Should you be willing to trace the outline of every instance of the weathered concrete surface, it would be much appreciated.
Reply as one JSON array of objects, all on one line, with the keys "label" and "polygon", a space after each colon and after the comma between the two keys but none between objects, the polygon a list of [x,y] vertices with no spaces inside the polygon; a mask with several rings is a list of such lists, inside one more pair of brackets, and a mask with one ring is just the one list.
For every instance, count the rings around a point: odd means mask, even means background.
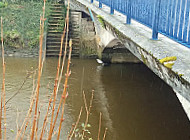
[{"label": "weathered concrete surface", "polygon": [[[85,10],[87,6],[92,10],[95,15],[101,15],[106,22],[105,23],[107,27],[105,27],[113,32],[125,46],[128,49],[139,59],[145,64],[156,74],[162,79],[169,85],[171,86],[177,95],[181,102],[190,120],[190,117],[190,72],[190,49],[187,48],[173,41],[162,35],[159,35],[159,40],[155,41],[156,40],[151,40],[152,33],[150,29],[134,21],[133,20],[131,25],[125,25],[126,17],[116,11],[114,15],[109,14],[110,9],[104,5],[102,9],[98,8],[98,2],[94,2],[92,5],[89,1],[83,0],[71,0],[76,3],[74,5],[81,10]],[[171,69],[166,67],[158,61],[168,56],[176,56],[177,60],[175,61],[173,66]]]},{"label": "weathered concrete surface", "polygon": [[[89,43],[88,41],[84,41],[84,42],[81,47],[83,48],[87,48],[82,46],[88,46],[88,48],[90,47],[90,51],[89,49],[84,49],[81,52],[86,55],[86,53],[96,50],[96,51],[98,54],[99,58],[100,58],[106,63],[140,63],[141,61],[132,54],[124,45],[118,38],[116,34],[110,29],[102,27],[102,25],[99,21],[96,14],[94,12],[94,18],[93,16],[94,22],[94,24],[96,33],[95,37],[96,41],[96,43],[94,43],[94,37],[91,37],[88,32],[86,32],[84,31],[89,29],[88,28],[84,22],[84,26],[82,22],[82,29],[81,34],[83,34],[81,39],[83,40],[89,40]],[[74,0],[71,0],[71,9],[76,10],[82,11],[88,14],[90,18],[90,14],[88,8]],[[96,45],[94,45],[91,43],[97,44],[97,47],[95,48]]]},{"label": "weathered concrete surface", "polygon": [[81,19],[80,32],[80,40],[81,44],[80,49],[80,57],[83,58],[97,58],[97,44],[96,37],[94,29],[95,29],[94,24],[91,20],[90,16],[86,17],[82,17]]}]

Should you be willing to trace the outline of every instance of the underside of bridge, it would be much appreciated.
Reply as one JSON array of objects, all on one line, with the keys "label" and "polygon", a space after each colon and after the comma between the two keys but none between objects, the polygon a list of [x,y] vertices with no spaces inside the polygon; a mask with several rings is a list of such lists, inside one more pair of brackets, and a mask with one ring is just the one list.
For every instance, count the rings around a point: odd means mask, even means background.
[{"label": "underside of bridge", "polygon": [[[115,15],[110,15],[109,8],[104,7],[104,8],[100,9],[97,4],[92,4],[88,1],[80,0],[72,0],[72,4],[73,8],[78,9],[87,13],[93,18],[94,18],[94,22],[98,47],[97,48],[98,53],[100,57],[104,59],[104,61],[111,62],[116,55],[114,54],[124,54],[128,57],[130,61],[132,60],[137,63],[139,59],[142,62],[157,75],[170,86],[172,87],[180,101],[187,115],[190,120],[190,66],[189,59],[190,50],[182,45],[170,40],[166,37],[160,35],[161,39],[155,41],[150,39],[151,34],[152,35],[151,31],[142,25],[134,21],[132,25],[126,25],[124,19],[121,14]],[[171,66],[167,63],[165,63],[167,58],[174,58],[176,59],[170,60],[172,64]],[[90,15],[89,9],[93,12]]]},{"label": "underside of bridge", "polygon": [[103,62],[108,63],[141,63],[141,61],[128,50],[123,44],[119,42],[120,43],[116,45],[111,43],[109,47],[105,47],[102,52],[101,54],[101,58]]}]

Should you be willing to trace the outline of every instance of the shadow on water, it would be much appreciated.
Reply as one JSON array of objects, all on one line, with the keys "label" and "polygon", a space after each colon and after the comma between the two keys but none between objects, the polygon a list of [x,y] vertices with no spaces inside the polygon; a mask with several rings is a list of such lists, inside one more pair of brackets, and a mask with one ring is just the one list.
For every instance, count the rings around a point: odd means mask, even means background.
[{"label": "shadow on water", "polygon": [[110,67],[106,67],[102,68],[100,75],[101,85],[103,85],[105,95],[108,101],[108,111],[110,115],[110,119],[112,120],[113,133],[111,134],[114,140],[122,139],[123,140],[127,139],[132,140],[177,140],[181,139],[186,140],[190,139],[190,132],[189,134],[190,127],[189,122],[183,110],[181,105],[171,87],[170,87],[160,79],[143,64],[127,64],[125,65],[111,65]]},{"label": "shadow on water", "polygon": [[[63,126],[63,131],[61,135],[62,139],[66,139],[67,134],[71,127],[73,122],[75,122],[79,113],[80,107],[84,105],[81,93],[84,89],[88,102],[91,96],[91,89],[95,90],[93,105],[89,123],[92,125],[90,131],[94,139],[97,139],[98,130],[99,112],[103,112],[101,136],[103,136],[103,132],[106,126],[108,130],[107,140],[190,140],[190,125],[185,113],[184,112],[181,105],[172,89],[150,71],[148,68],[141,64],[121,64],[106,66],[103,67],[97,64],[95,60],[89,60],[73,59],[71,68],[72,72],[69,82],[69,95],[67,101]],[[28,108],[32,89],[32,79],[29,79],[24,86],[20,93],[7,104],[8,109],[7,112],[7,121],[8,135],[9,139],[13,139],[16,133],[16,118],[18,118],[18,124],[21,124]],[[38,60],[37,59],[19,58],[6,58],[6,88],[7,98],[11,96],[18,89],[26,75],[27,71],[32,67],[36,68]],[[47,58],[44,64],[44,68],[42,77],[40,97],[40,106],[45,108],[45,110],[41,109],[42,118],[45,113],[48,100],[47,91],[47,85],[49,82],[49,93],[53,91],[54,80],[56,72],[57,58]],[[82,120],[80,124],[85,121],[85,116],[84,112],[81,118]],[[59,99],[61,96],[61,90],[58,95]],[[19,117],[16,117],[18,113],[19,111]],[[2,75],[0,75],[0,79],[2,79]],[[60,86],[63,87],[62,83]],[[0,73],[2,73],[1,68]]]}]

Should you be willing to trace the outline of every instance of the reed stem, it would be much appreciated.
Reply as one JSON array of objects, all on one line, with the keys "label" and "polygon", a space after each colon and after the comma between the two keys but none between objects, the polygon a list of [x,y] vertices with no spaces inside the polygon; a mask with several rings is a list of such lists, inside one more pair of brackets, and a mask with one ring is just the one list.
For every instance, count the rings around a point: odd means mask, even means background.
[{"label": "reed stem", "polygon": [[[50,135],[52,135],[53,131],[53,121],[54,117],[55,105],[57,94],[59,87],[62,77],[62,73],[64,65],[62,65],[62,67],[61,72],[59,77],[60,66],[62,53],[62,52],[64,40],[67,27],[69,14],[69,12],[67,9],[67,14],[65,22],[64,30],[61,38],[61,44],[59,53],[59,57],[58,62],[56,75],[54,87],[53,94],[54,98],[53,99],[53,104],[52,113],[50,127]],[[63,64],[64,64],[66,56],[66,53],[67,47],[65,47],[63,60]]]},{"label": "reed stem", "polygon": [[[22,136],[20,139],[21,140],[23,139],[25,132],[29,122],[29,120],[31,117],[32,110],[35,99],[35,95],[33,94],[37,93],[35,91],[35,78],[36,72],[34,72],[33,77],[33,89],[31,97],[30,106],[26,116],[24,120],[22,125],[21,126],[21,127],[18,132],[16,136],[15,140],[19,140],[18,139],[21,133],[24,126],[25,124],[25,128]],[[25,123],[26,121],[26,125]]]},{"label": "reed stem", "polygon": [[104,137],[103,135],[103,140],[105,140],[108,128],[105,128]]},{"label": "reed stem", "polygon": [[69,42],[69,53],[67,66],[67,70],[65,75],[65,79],[64,88],[62,95],[63,102],[62,103],[62,112],[60,121],[58,134],[57,139],[58,140],[59,140],[61,129],[62,123],[63,121],[64,109],[67,96],[67,91],[68,79],[71,73],[70,70],[71,57],[72,47],[72,38]]},{"label": "reed stem", "polygon": [[97,140],[100,140],[100,135],[101,129],[101,125],[102,113],[100,112],[99,125],[98,136]]},{"label": "reed stem", "polygon": [[[22,84],[18,90],[5,102],[5,105],[17,95],[23,87],[27,81],[27,80],[30,76],[31,75],[27,75],[24,80]],[[3,107],[4,107],[4,106],[3,105]]]},{"label": "reed stem", "polygon": [[[4,139],[6,140],[6,113],[5,98],[6,97],[5,90],[5,65],[4,52],[4,48],[3,33],[3,19],[1,16],[1,36],[2,50],[2,61],[3,65],[2,63],[3,67],[3,78],[2,87],[1,102],[1,119],[2,117],[2,101],[3,99],[4,108],[3,106],[4,112]],[[2,138],[2,135],[0,134],[1,135],[0,137]],[[1,122],[2,124],[2,121]],[[1,133],[3,132],[0,132]]]},{"label": "reed stem", "polygon": [[31,137],[31,140],[33,140],[36,126],[37,116],[38,105],[39,99],[39,94],[40,84],[42,69],[42,54],[43,40],[44,34],[43,36],[44,31],[44,27],[45,17],[44,19],[45,15],[45,8],[46,0],[44,0],[43,13],[43,15],[41,19],[42,20],[42,24],[40,28],[41,28],[41,32],[39,46],[39,60],[38,73],[37,88],[36,95],[36,99],[35,110],[33,122]]},{"label": "reed stem", "polygon": [[49,114],[49,109],[51,105],[53,94],[51,98],[50,96],[48,107],[44,120],[41,132],[40,136],[40,140],[44,139],[43,138],[44,133],[47,122],[48,112]]},{"label": "reed stem", "polygon": [[38,111],[37,124],[35,132],[35,140],[37,140],[38,128],[40,116],[40,110]]},{"label": "reed stem", "polygon": [[73,133],[70,133],[69,137],[68,135],[68,140],[71,140],[77,127],[80,120],[83,108],[82,106],[81,109],[76,123],[75,124],[74,129],[73,127],[73,131],[70,131]]},{"label": "reed stem", "polygon": [[85,95],[85,94],[83,90],[83,98],[85,106],[86,112],[86,118],[84,126],[82,133],[82,135],[81,140],[85,139],[84,138],[85,129],[86,129],[88,122],[91,109],[92,105],[92,103],[94,95],[94,90],[92,90],[92,93],[90,103],[89,108],[88,108]]},{"label": "reed stem", "polygon": [[69,140],[69,138],[71,135],[75,126],[75,124],[72,124],[72,125],[71,129],[67,138],[67,140]]},{"label": "reed stem", "polygon": [[[2,139],[2,125],[1,127],[2,119],[2,105],[3,95],[3,91],[1,94],[1,103],[0,116],[0,139]],[[1,39],[2,53],[2,58],[4,55],[4,53],[3,50],[4,52],[3,47],[3,25],[2,21],[3,23],[2,18],[1,16]],[[2,86],[3,86],[3,85],[2,84]]]},{"label": "reed stem", "polygon": [[[61,70],[59,78],[58,85],[56,90],[56,94],[58,91],[59,85],[61,81],[63,73],[64,63],[65,65],[66,54],[67,48],[68,42],[67,44],[68,40],[69,24],[69,11],[70,7],[69,9],[70,4],[69,3],[70,1],[68,0],[67,14],[66,17],[65,22],[65,26],[61,40],[61,45],[62,47],[65,36],[65,31],[66,33],[65,48],[63,59],[62,64]],[[62,101],[62,99],[61,97],[59,104],[56,114],[53,124],[52,126],[52,121],[51,121],[49,134],[48,139],[48,140],[52,140],[51,139],[53,132],[57,119],[61,105]]]}]

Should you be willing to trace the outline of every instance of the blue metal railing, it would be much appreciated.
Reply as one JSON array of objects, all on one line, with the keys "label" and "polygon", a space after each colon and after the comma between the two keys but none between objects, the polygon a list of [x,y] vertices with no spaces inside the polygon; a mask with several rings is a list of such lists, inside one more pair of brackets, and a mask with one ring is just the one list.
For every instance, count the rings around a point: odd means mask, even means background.
[{"label": "blue metal railing", "polygon": [[[158,40],[158,32],[163,34],[172,39],[190,48],[190,0],[97,0],[95,1],[99,1],[99,7],[102,8],[102,4],[104,4],[110,7],[110,14],[114,14],[114,10],[116,10],[122,13],[127,16],[127,20],[126,23],[129,24],[131,23],[131,18],[151,28],[152,28],[152,39],[156,40],[157,38]],[[89,0],[92,2],[93,4],[93,0]]]}]

